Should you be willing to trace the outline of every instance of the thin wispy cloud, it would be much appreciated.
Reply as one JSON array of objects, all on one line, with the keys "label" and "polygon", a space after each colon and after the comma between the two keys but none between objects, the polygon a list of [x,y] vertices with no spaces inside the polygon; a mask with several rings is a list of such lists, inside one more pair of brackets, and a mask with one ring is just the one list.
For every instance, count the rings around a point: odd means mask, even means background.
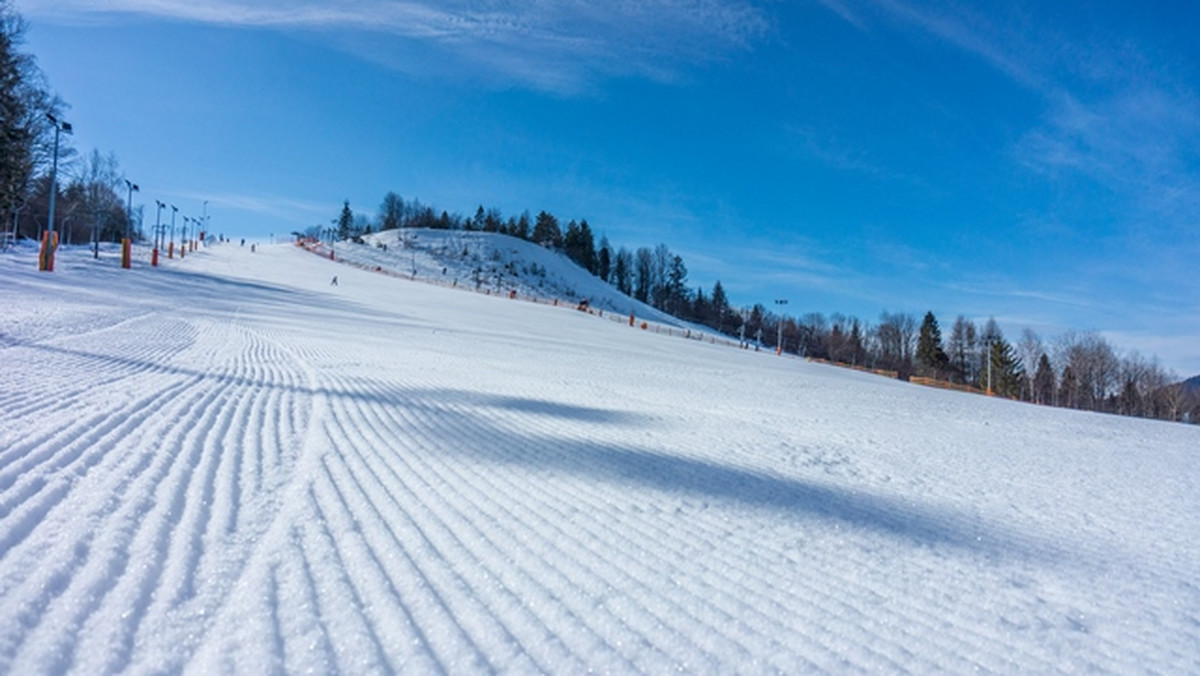
[{"label": "thin wispy cloud", "polygon": [[332,36],[336,44],[379,62],[411,72],[433,72],[443,76],[447,61],[462,68],[459,74],[505,86],[524,86],[570,94],[583,90],[599,77],[643,77],[659,80],[673,80],[689,64],[702,63],[748,46],[768,31],[766,14],[745,0],[649,0],[597,3],[584,0],[534,0],[518,3],[501,0],[350,0],[334,3],[303,0],[187,2],[182,0],[29,0],[21,4],[30,13],[69,19],[125,14],[220,25],[262,27],[320,32]]},{"label": "thin wispy cloud", "polygon": [[1171,93],[1153,85],[1111,93],[1089,104],[1064,91],[1053,96],[1044,126],[1027,132],[1017,149],[1019,158],[1033,169],[1050,174],[1066,171],[1077,172],[1114,188],[1136,191],[1136,200],[1141,209],[1160,218],[1186,218],[1200,206],[1200,177],[1196,172],[1196,162],[1200,157],[1200,100],[1189,93]]},{"label": "thin wispy cloud", "polygon": [[881,0],[877,6],[893,19],[914,27],[982,60],[1021,84],[1032,87],[1044,87],[1043,76],[1038,70],[1036,60],[1030,58],[1036,51],[1021,32],[966,7],[956,5],[939,9],[925,5],[919,6],[898,0]]},{"label": "thin wispy cloud", "polygon": [[818,133],[807,126],[793,125],[785,129],[791,140],[797,144],[804,155],[812,157],[831,167],[839,170],[858,173],[881,178],[897,178],[894,174],[884,169],[870,159],[865,151],[858,149],[852,149],[842,142],[833,138],[827,133]]},{"label": "thin wispy cloud", "polygon": [[300,200],[284,196],[258,194],[182,191],[166,190],[161,193],[166,199],[197,204],[204,201],[209,202],[209,211],[224,209],[249,212],[255,214],[292,219],[305,223],[313,219],[326,220],[331,209],[328,203]]},{"label": "thin wispy cloud", "polygon": [[1085,180],[1116,197],[1121,209],[1116,215],[1125,240],[1169,259],[1182,251],[1192,259],[1200,252],[1200,236],[1195,227],[1195,215],[1200,209],[1200,94],[1180,72],[1187,73],[1188,65],[1172,63],[1168,54],[1119,33],[1120,26],[1074,26],[1069,37],[1065,28],[1030,18],[1029,10],[1007,6],[992,12],[959,2],[912,3],[901,0],[872,2],[817,0],[864,30],[887,26],[923,39],[931,37],[962,53],[978,59],[1043,100],[1043,115],[1016,140],[1011,153],[1017,165],[1053,183]]}]

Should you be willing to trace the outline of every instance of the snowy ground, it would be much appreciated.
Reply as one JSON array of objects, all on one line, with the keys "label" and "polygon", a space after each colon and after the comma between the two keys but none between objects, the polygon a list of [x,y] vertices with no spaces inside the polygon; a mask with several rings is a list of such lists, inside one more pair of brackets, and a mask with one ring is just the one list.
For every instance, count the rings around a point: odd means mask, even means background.
[{"label": "snowy ground", "polygon": [[[616,288],[585,272],[565,255],[524,240],[495,233],[423,229],[396,229],[365,236],[362,243],[338,242],[335,246],[335,258],[372,269],[379,268],[390,273],[438,284],[504,294],[514,290],[522,297],[543,299],[556,298],[573,305],[586,299],[592,307],[620,314],[634,313],[637,317],[672,326],[689,326],[676,318],[620,293]],[[707,328],[695,327],[706,332]]]},{"label": "snowy ground", "polygon": [[342,266],[285,245],[246,248],[225,244],[151,270],[140,261],[131,272],[69,252],[53,274],[37,273],[32,252],[0,254],[0,673],[539,672],[1134,673],[1195,674],[1200,664],[1200,428],[1050,409],[918,387],[826,366],[648,333],[570,310],[441,288]]}]

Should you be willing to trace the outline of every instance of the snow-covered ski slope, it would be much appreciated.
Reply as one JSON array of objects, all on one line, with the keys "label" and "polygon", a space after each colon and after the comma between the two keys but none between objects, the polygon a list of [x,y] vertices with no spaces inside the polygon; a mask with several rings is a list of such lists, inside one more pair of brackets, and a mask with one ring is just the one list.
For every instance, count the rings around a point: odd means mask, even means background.
[{"label": "snow-covered ski slope", "polygon": [[37,273],[32,252],[0,254],[0,673],[585,673],[1196,673],[1200,668],[1200,428],[1079,413],[934,390],[803,361],[657,335],[571,310],[432,286],[343,266],[283,244],[246,249],[226,243],[152,270],[64,253],[54,274]]},{"label": "snow-covered ski slope", "polygon": [[[515,237],[488,232],[423,229],[395,229],[365,236],[360,243],[341,241],[335,244],[335,257],[346,262],[433,283],[506,294],[511,291],[528,298],[555,299],[574,304],[587,299],[591,307],[621,314],[634,313],[637,317],[669,325],[684,327],[689,325],[644,303],[632,299],[596,277],[586,272],[564,254]],[[708,332],[707,328],[696,326],[698,330]]]}]

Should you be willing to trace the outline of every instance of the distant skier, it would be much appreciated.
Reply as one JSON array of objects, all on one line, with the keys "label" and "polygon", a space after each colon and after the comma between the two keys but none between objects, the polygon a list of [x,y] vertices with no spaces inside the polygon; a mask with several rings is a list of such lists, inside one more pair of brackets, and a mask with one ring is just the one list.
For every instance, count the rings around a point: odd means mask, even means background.
[{"label": "distant skier", "polygon": [[332,278],[331,282],[331,286],[338,286],[338,278],[335,274]]}]

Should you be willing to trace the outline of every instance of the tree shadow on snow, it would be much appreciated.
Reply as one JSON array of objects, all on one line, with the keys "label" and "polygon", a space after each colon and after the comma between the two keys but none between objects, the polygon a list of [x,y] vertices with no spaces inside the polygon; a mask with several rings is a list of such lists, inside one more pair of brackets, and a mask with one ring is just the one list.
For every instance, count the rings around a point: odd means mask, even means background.
[{"label": "tree shadow on snow", "polygon": [[[951,508],[924,504],[919,501],[746,469],[680,454],[596,442],[574,438],[556,438],[498,428],[485,416],[465,416],[451,423],[463,439],[480,439],[480,444],[454,446],[453,452],[479,461],[513,465],[580,476],[616,484],[631,484],[688,497],[708,499],[804,517],[812,517],[857,529],[877,532],[921,545],[942,545],[996,557],[1018,555],[1029,558],[1051,557],[1062,561],[1063,554],[1056,545]],[[499,408],[556,416],[572,421],[624,424],[647,422],[651,418],[634,413],[568,406],[542,400],[513,397],[495,397],[491,404]],[[425,391],[420,394],[455,399],[462,397],[487,402],[487,396],[471,392]],[[421,407],[420,396],[406,404]]]},{"label": "tree shadow on snow", "polygon": [[[136,359],[4,339],[5,347],[21,346],[63,356],[83,357],[133,368],[222,380],[226,384],[279,389],[306,395],[351,399],[367,405],[402,408],[414,414],[411,424],[428,423],[437,439],[439,430],[454,429],[457,444],[438,444],[436,448],[476,460],[565,473],[618,484],[632,484],[690,497],[704,498],[805,517],[814,517],[851,527],[881,533],[922,545],[946,545],[989,555],[1064,558],[1057,546],[955,510],[846,487],[836,487],[799,478],[764,473],[679,454],[537,433],[522,425],[520,433],[493,423],[513,413],[554,417],[571,423],[648,427],[655,418],[635,412],[576,405],[542,399],[450,389],[407,388],[385,381],[348,381],[339,388],[312,389],[294,384],[264,382],[216,373],[208,373]],[[480,415],[478,408],[502,409],[502,415]]]},{"label": "tree shadow on snow", "polygon": [[429,388],[403,388],[391,386],[375,389],[369,397],[376,402],[406,407],[411,410],[421,410],[431,413],[447,413],[445,402],[453,402],[456,410],[467,407],[497,408],[513,413],[552,417],[576,423],[604,424],[628,426],[649,424],[653,417],[636,412],[579,405],[524,397],[494,394],[465,390]]}]

